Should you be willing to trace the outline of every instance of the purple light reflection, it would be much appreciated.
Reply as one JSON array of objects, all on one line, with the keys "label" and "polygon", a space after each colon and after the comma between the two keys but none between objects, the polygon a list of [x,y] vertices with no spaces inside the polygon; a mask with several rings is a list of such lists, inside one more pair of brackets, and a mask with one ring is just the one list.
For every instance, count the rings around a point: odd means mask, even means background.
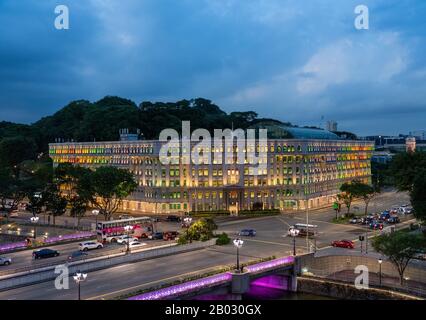
[{"label": "purple light reflection", "polygon": [[45,243],[50,243],[68,240],[74,240],[91,237],[96,235],[95,233],[91,232],[80,232],[82,233],[69,234],[58,236],[50,237],[44,240]]},{"label": "purple light reflection", "polygon": [[27,247],[27,243],[24,241],[20,242],[8,243],[6,244],[0,245],[0,252],[4,252]]},{"label": "purple light reflection", "polygon": [[294,257],[292,256],[287,256],[289,257],[280,258],[256,264],[245,267],[246,270],[251,273],[257,272],[276,267],[289,264],[293,264],[294,262]]},{"label": "purple light reflection", "polygon": [[190,292],[194,290],[209,286],[210,285],[216,284],[227,281],[231,281],[232,277],[231,273],[224,273],[212,276],[201,279],[195,280],[154,291],[135,296],[126,300],[157,300],[166,298],[177,294],[181,294]]},{"label": "purple light reflection", "polygon": [[[198,289],[222,282],[232,280],[232,273],[225,273],[187,282],[182,284],[176,285],[169,287],[146,293],[129,298],[126,300],[159,300],[179,294],[187,293],[192,291]],[[294,256],[287,256],[289,257],[280,258],[269,261],[256,264],[246,267],[247,272],[256,272],[275,267],[292,264],[294,263]],[[274,288],[279,283],[274,283],[278,279],[272,278],[268,280],[273,282],[268,284]],[[282,281],[280,284],[285,285]]]},{"label": "purple light reflection", "polygon": [[288,277],[284,276],[276,275],[270,275],[255,280],[251,282],[252,287],[253,286],[257,286],[275,289],[279,289],[284,290],[288,289]]}]

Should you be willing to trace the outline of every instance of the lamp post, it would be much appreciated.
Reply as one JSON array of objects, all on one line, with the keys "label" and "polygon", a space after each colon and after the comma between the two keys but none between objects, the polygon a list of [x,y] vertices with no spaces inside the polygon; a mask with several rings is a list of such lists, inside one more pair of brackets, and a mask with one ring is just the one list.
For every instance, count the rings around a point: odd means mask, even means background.
[{"label": "lamp post", "polygon": [[300,230],[299,230],[295,228],[291,228],[290,231],[290,235],[292,236],[293,240],[293,256],[296,256],[297,255],[296,250],[296,238],[299,234]]},{"label": "lamp post", "polygon": [[191,225],[192,221],[192,217],[186,217],[182,220],[184,221],[184,225],[185,227],[189,227]]},{"label": "lamp post", "polygon": [[233,243],[237,250],[237,271],[240,272],[239,255],[239,250],[243,245],[244,241],[238,238],[233,240]]},{"label": "lamp post", "polygon": [[39,217],[34,216],[30,218],[31,223],[34,224],[34,229],[33,238],[36,239],[36,233],[37,229],[36,229],[38,221],[39,221]]},{"label": "lamp post", "polygon": [[134,229],[133,228],[132,226],[128,225],[123,228],[125,229],[127,236],[126,246],[127,245],[126,253],[129,253],[130,251],[130,238],[129,240],[130,234],[130,230]]},{"label": "lamp post", "polygon": [[95,209],[93,211],[92,209],[92,214],[95,215],[95,231],[97,228],[97,221],[99,213],[99,210]]},{"label": "lamp post", "polygon": [[87,274],[83,273],[82,274],[79,270],[73,277],[74,281],[77,283],[78,287],[78,300],[81,300],[81,282],[85,281],[87,278]]},{"label": "lamp post", "polygon": [[381,287],[382,283],[382,268],[381,270],[382,262],[383,262],[382,258],[380,258],[378,259],[379,267],[379,284]]}]

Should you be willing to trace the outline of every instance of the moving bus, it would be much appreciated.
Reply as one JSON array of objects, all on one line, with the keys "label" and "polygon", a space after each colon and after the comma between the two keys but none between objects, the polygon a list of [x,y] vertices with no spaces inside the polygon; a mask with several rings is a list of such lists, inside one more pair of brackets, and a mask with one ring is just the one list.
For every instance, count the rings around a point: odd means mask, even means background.
[{"label": "moving bus", "polygon": [[[96,228],[97,240],[101,242],[116,242],[117,237],[129,234],[130,235],[139,238],[149,237],[147,236],[152,233],[153,229],[153,225],[152,221],[150,217],[141,217],[139,218],[133,218],[98,222]],[[124,231],[126,226],[130,226],[133,228],[128,232]]]},{"label": "moving bus", "polygon": [[316,236],[318,232],[318,226],[316,225],[306,224],[300,223],[296,223],[296,224],[290,227],[288,231],[288,235],[291,235],[290,232],[291,229],[295,229],[299,230],[299,232],[298,236],[306,236],[308,233],[308,236]]}]

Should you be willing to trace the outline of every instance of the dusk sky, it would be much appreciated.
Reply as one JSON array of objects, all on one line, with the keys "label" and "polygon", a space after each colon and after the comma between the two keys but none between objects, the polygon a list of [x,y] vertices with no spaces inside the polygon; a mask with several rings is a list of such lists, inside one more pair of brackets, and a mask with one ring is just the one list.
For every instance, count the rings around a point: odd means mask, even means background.
[{"label": "dusk sky", "polygon": [[[95,101],[106,95],[116,95],[131,99],[138,104],[142,101],[171,101],[201,97],[212,100],[227,112],[254,110],[264,117],[271,117],[301,125],[320,125],[321,118],[338,121],[340,130],[352,131],[359,135],[408,133],[413,130],[426,129],[426,1],[422,0],[63,0],[0,0],[0,119],[28,124],[55,112],[72,100],[84,99]],[[354,8],[360,4],[367,5],[370,13],[369,30],[356,30]],[[55,30],[55,7],[62,4],[69,7],[70,30]]]}]

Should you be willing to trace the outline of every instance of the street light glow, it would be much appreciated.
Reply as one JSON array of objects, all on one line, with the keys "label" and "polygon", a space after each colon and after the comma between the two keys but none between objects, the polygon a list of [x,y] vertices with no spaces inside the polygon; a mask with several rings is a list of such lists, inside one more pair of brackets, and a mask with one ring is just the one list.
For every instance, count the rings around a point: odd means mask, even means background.
[{"label": "street light glow", "polygon": [[244,241],[238,238],[233,240],[234,246],[238,247],[236,248],[241,248],[243,246],[244,242]]},{"label": "street light glow", "polygon": [[32,223],[37,223],[39,221],[39,217],[31,217],[30,220]]}]

